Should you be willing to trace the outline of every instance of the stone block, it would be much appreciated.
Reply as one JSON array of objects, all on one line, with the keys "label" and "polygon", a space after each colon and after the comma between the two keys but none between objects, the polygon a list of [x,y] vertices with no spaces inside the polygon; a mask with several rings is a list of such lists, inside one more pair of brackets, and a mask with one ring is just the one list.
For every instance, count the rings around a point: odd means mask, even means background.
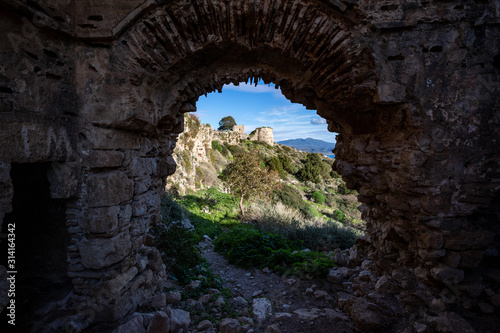
[{"label": "stone block", "polygon": [[452,268],[448,266],[441,264],[431,269],[431,273],[432,277],[439,281],[451,281],[455,283],[459,283],[463,281],[464,279],[464,271],[460,269]]},{"label": "stone block", "polygon": [[88,203],[90,207],[97,207],[114,206],[131,200],[133,196],[133,181],[128,178],[126,174],[120,171],[114,171],[110,172],[89,175],[87,182],[87,189]]},{"label": "stone block", "polygon": [[169,291],[166,295],[166,301],[168,304],[172,304],[174,305],[179,304],[182,298],[181,293],[178,291]]},{"label": "stone block", "polygon": [[109,291],[113,294],[119,294],[123,288],[125,288],[130,282],[136,276],[138,272],[138,269],[134,266],[133,266],[125,272],[119,275],[113,279],[107,282],[107,286]]},{"label": "stone block", "polygon": [[157,160],[153,158],[134,157],[128,166],[128,168],[133,175],[136,176],[152,175],[156,175],[158,171],[158,165]]},{"label": "stone block", "polygon": [[430,232],[425,232],[420,234],[418,240],[419,247],[425,249],[438,249],[442,248],[444,241],[443,235],[442,232],[438,231],[428,231]]},{"label": "stone block", "polygon": [[93,150],[89,156],[88,163],[91,168],[109,168],[120,167],[124,160],[124,153],[117,151],[109,151]]},{"label": "stone block", "polygon": [[82,263],[86,268],[99,269],[107,267],[120,261],[129,253],[130,247],[130,236],[127,231],[110,238],[83,238],[79,245],[80,254],[82,259]]},{"label": "stone block", "polygon": [[467,269],[473,269],[479,267],[482,260],[483,260],[484,256],[484,251],[482,250],[471,250],[467,251],[462,251],[460,252],[461,260],[459,266],[460,268]]},{"label": "stone block", "polygon": [[135,150],[140,148],[141,138],[138,134],[115,129],[109,129],[92,126],[83,131],[85,132],[87,138],[94,149],[99,150],[114,150],[118,149],[129,150]]},{"label": "stone block", "polygon": [[459,266],[461,259],[461,257],[459,253],[455,251],[447,251],[447,252],[443,260],[443,263],[453,268],[457,268]]},{"label": "stone block", "polygon": [[84,216],[80,220],[79,225],[86,233],[103,234],[107,234],[111,235],[117,232],[119,225],[119,221],[118,217],[120,212],[120,206],[114,206],[112,207],[90,208],[85,211]]},{"label": "stone block", "polygon": [[47,176],[50,183],[50,193],[52,198],[57,199],[64,199],[74,197],[78,194],[78,186],[81,179],[78,169],[79,167],[75,165],[71,165],[68,163],[63,163],[53,162],[47,172]]},{"label": "stone block", "polygon": [[345,305],[343,309],[351,318],[354,322],[357,328],[362,331],[369,331],[374,330],[381,327],[385,323],[387,318],[382,314],[383,310],[376,305],[362,298],[353,298],[348,301]]},{"label": "stone block", "polygon": [[133,216],[137,217],[138,216],[142,216],[151,211],[152,208],[160,207],[161,199],[156,191],[149,191],[145,193],[135,197],[132,206],[133,212]]},{"label": "stone block", "polygon": [[484,231],[478,230],[474,231],[462,229],[458,231],[453,233],[446,238],[444,245],[445,249],[456,250],[483,249],[484,249],[491,245],[494,239],[494,233],[488,231]]}]

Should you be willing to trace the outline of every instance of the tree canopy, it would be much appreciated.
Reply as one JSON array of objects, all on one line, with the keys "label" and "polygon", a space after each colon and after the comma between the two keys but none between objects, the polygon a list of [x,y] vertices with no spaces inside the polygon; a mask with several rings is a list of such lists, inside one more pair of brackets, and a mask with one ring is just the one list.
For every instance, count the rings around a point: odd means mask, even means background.
[{"label": "tree canopy", "polygon": [[219,122],[219,126],[218,130],[221,131],[227,131],[232,130],[232,128],[236,125],[237,125],[233,117],[231,116],[225,116],[227,117],[223,117]]},{"label": "tree canopy", "polygon": [[332,177],[330,175],[331,167],[327,162],[323,162],[319,154],[313,153],[309,153],[306,157],[304,167],[299,171],[299,175],[303,181],[311,181],[315,183],[320,183],[322,179],[327,179]]},{"label": "tree canopy", "polygon": [[240,201],[239,205],[242,216],[244,216],[243,199],[256,198],[269,195],[278,183],[279,177],[277,172],[271,171],[266,167],[264,168],[261,167],[261,160],[257,151],[252,151],[250,152],[236,155],[233,162],[227,165],[223,171],[221,177],[230,187],[232,192],[240,195]]}]

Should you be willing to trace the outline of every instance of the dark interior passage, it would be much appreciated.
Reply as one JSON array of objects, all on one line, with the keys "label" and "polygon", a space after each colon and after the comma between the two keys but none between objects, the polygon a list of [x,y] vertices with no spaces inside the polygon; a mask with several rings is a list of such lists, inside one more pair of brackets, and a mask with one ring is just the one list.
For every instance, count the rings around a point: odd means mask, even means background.
[{"label": "dark interior passage", "polygon": [[[16,328],[27,328],[40,318],[45,317],[58,316],[54,313],[45,313],[48,309],[47,304],[64,298],[72,288],[71,281],[67,276],[66,261],[66,249],[69,243],[69,238],[65,222],[65,203],[61,200],[55,200],[50,197],[50,185],[46,174],[51,163],[34,163],[30,164],[13,164],[11,170],[11,176],[14,192],[12,213],[6,215],[2,229],[7,233],[7,225],[15,224],[15,252],[16,288],[15,298],[16,304]],[[7,242],[2,242],[2,254],[7,253]],[[1,256],[7,260],[7,255]]]}]

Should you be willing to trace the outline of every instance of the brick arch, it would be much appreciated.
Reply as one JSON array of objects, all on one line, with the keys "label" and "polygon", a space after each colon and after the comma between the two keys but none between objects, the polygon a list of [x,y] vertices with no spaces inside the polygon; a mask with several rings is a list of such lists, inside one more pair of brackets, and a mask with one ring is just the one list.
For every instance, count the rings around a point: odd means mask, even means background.
[{"label": "brick arch", "polygon": [[[268,77],[272,71],[288,97],[313,109],[319,109],[321,103],[338,108],[351,108],[355,100],[358,111],[373,107],[376,76],[366,37],[359,33],[361,23],[354,19],[354,14],[344,15],[319,1],[273,1],[251,2],[200,1],[185,3],[181,2],[159,7],[144,16],[116,42],[112,51],[116,56],[116,71],[125,70],[131,83],[138,85],[149,79],[156,81],[156,86],[171,95],[181,94],[182,100],[194,100],[200,95],[220,88],[222,82],[230,82],[224,72],[220,78],[208,77],[202,70],[220,72],[218,68],[223,67],[234,76],[240,71],[246,72],[241,77],[245,79],[261,74]],[[162,77],[162,73],[166,73],[167,77]]]}]

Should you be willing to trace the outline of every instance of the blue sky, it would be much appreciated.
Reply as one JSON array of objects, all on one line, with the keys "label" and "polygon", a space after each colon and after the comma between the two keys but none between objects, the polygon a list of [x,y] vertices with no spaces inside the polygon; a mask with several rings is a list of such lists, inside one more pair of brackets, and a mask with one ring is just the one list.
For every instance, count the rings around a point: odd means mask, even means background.
[{"label": "blue sky", "polygon": [[219,121],[226,116],[232,116],[238,125],[245,125],[245,132],[249,133],[258,127],[268,126],[273,128],[275,141],[302,138],[312,138],[335,143],[335,134],[327,131],[326,121],[320,117],[312,110],[306,110],[303,105],[292,103],[284,97],[279,89],[275,89],[274,84],[266,85],[260,80],[258,86],[242,83],[238,87],[232,84],[223,86],[222,93],[215,92],[199,98],[195,115],[199,117],[202,123],[208,123],[217,130]]}]

